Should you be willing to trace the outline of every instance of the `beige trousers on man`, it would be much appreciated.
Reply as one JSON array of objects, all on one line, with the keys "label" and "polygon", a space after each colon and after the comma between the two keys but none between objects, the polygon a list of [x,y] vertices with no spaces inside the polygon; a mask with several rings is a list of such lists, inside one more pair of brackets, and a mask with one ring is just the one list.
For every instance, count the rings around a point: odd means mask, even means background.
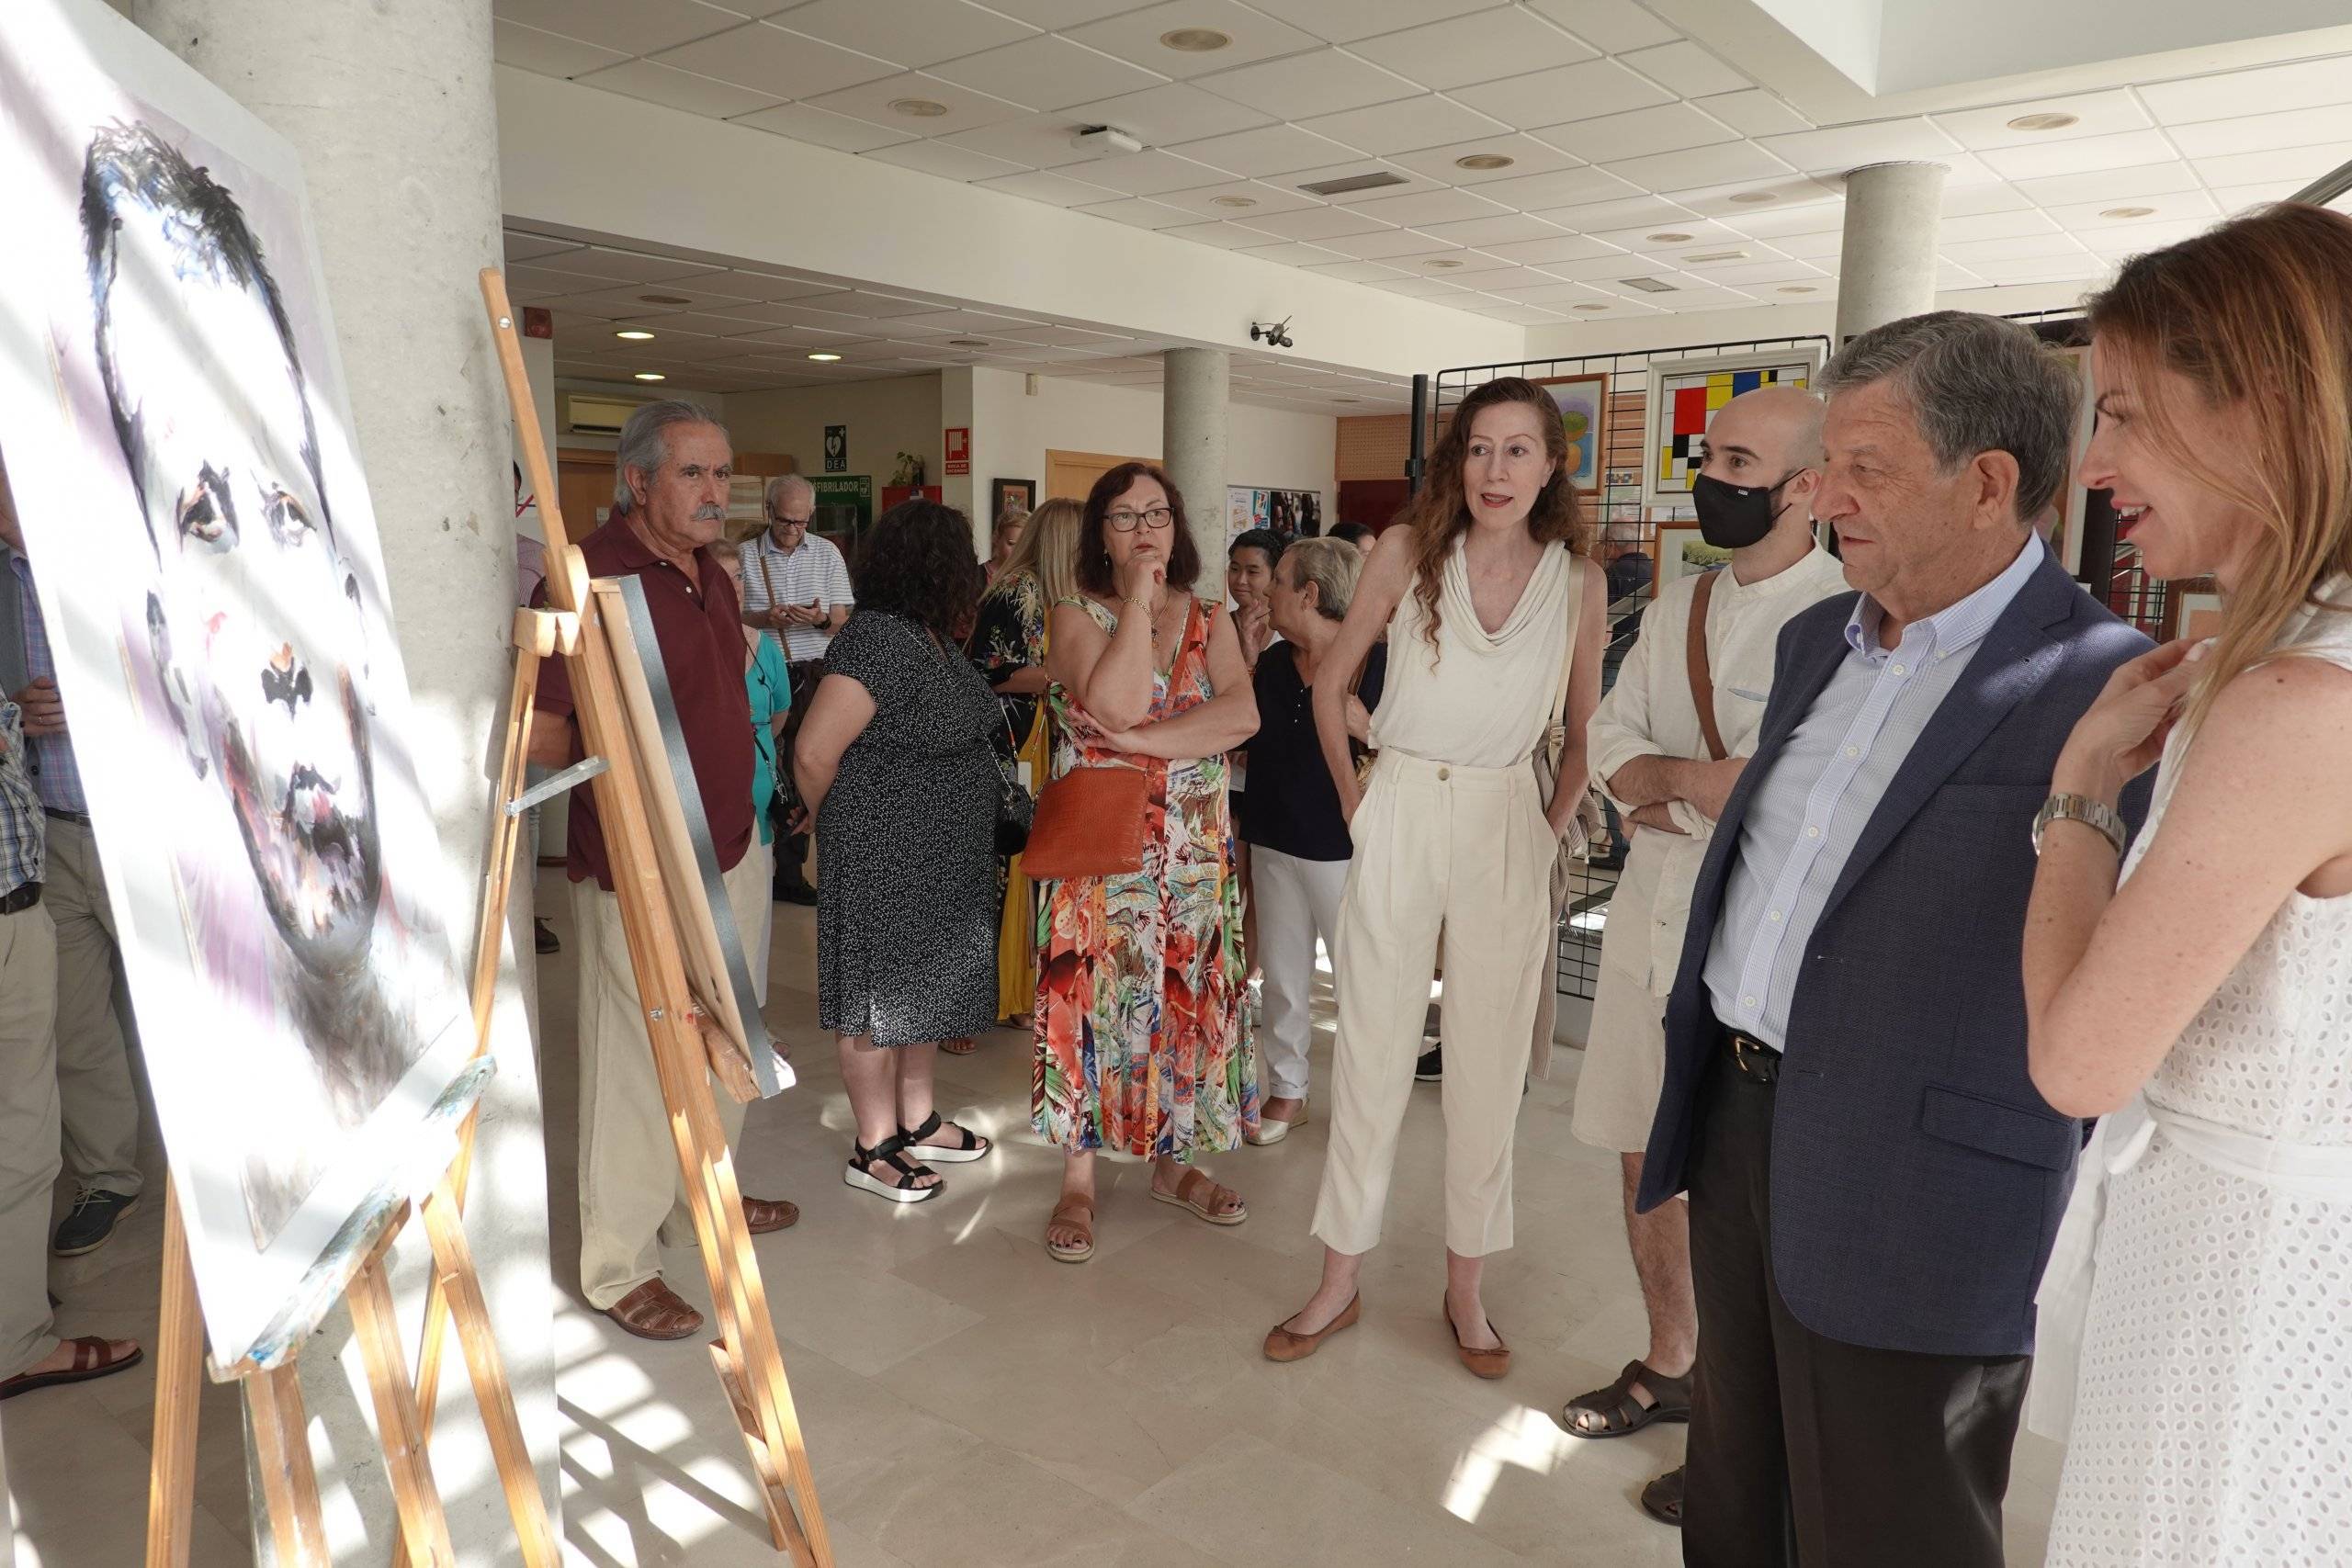
[{"label": "beige trousers on man", "polygon": [[56,931],[56,1065],[62,1119],[63,1168],[82,1186],[129,1196],[140,1193],[144,1182],[136,1164],[141,1113],[125,1035],[114,1006],[121,964],[115,922],[91,828],[52,816],[45,819],[47,858],[44,906],[50,909]]},{"label": "beige trousers on man", "polygon": [[49,1225],[59,1164],[60,1117],[53,1029],[55,1009],[56,945],[51,917],[43,904],[0,917],[0,1379],[12,1376],[50,1353],[56,1344],[47,1294]]},{"label": "beige trousers on man", "polygon": [[1541,987],[1548,983],[1550,874],[1559,845],[1544,818],[1532,767],[1472,768],[1408,758],[1392,749],[1384,752],[1352,824],[1356,851],[1341,907],[1334,964],[1338,1021],[1329,1145],[1312,1233],[1341,1254],[1364,1254],[1379,1241],[1398,1133],[1409,1099],[1442,932],[1446,1246],[1458,1256],[1479,1257],[1512,1245],[1511,1160]]},{"label": "beige trousers on man", "polygon": [[[580,1195],[582,1289],[593,1307],[605,1309],[661,1270],[659,1247],[692,1247],[697,1244],[628,953],[618,897],[590,880],[571,884],[579,968]],[[755,843],[723,878],[738,933],[758,933],[771,895],[766,859]],[[747,1108],[711,1079],[711,1093],[730,1151],[738,1143]]]}]

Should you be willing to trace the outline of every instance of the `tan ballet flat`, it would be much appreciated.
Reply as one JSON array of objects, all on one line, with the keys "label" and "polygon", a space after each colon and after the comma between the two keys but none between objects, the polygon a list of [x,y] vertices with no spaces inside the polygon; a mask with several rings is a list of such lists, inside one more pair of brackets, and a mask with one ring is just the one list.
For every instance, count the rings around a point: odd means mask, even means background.
[{"label": "tan ballet flat", "polygon": [[[1463,1364],[1472,1374],[1484,1380],[1498,1380],[1507,1375],[1510,1368],[1511,1353],[1508,1345],[1499,1343],[1500,1337],[1498,1331],[1498,1345],[1491,1349],[1474,1349],[1465,1346],[1453,1319],[1449,1304],[1442,1298],[1441,1311],[1456,1345],[1457,1354]],[[1487,1324],[1490,1332],[1495,1332],[1490,1318]]]},{"label": "tan ballet flat", "polygon": [[1342,1310],[1323,1330],[1310,1335],[1296,1333],[1279,1324],[1270,1330],[1264,1341],[1263,1353],[1268,1360],[1285,1363],[1301,1360],[1314,1355],[1325,1339],[1356,1325],[1360,1316],[1360,1292]]}]

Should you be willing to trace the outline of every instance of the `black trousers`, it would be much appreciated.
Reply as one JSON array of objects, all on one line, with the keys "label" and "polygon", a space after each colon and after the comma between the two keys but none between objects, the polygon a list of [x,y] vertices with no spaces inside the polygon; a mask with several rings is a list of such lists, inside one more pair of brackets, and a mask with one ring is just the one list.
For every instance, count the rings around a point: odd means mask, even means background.
[{"label": "black trousers", "polygon": [[1717,1055],[1702,1092],[1690,1166],[1690,1238],[1700,1339],[1686,1472],[1684,1562],[1694,1568],[1751,1568],[1785,1562],[1806,1568],[2001,1568],[2003,1502],[2030,1357],[1982,1359],[1872,1349],[1835,1341],[1807,1328],[1792,1314],[1771,1279],[1770,1196],[1773,1087],[1745,1074],[1724,1048]]},{"label": "black trousers", "polygon": [[780,741],[778,791],[771,810],[777,812],[774,886],[777,889],[806,885],[809,838],[806,832],[791,833],[785,831],[785,818],[799,802],[791,770],[792,749],[801,723],[824,673],[823,659],[787,662],[792,704]]}]

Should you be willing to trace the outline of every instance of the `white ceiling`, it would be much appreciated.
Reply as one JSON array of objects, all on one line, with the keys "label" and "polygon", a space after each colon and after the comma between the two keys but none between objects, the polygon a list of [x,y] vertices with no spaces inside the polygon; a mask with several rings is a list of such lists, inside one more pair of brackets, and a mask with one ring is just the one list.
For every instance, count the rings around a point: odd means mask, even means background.
[{"label": "white ceiling", "polygon": [[[1930,158],[1951,165],[1941,281],[1947,289],[2100,278],[2122,257],[2291,190],[2352,156],[2352,55],[1843,126],[1821,127],[1631,0],[494,0],[496,57],[509,64],[1065,208],[1524,324],[1811,300],[1834,296],[1843,170],[1888,158]],[[1072,128],[1101,122],[1136,133],[1148,152],[1097,161],[1069,147]],[[1303,183],[1382,170],[1405,183],[1326,200],[1298,191]],[[1161,41],[1176,28],[1213,28],[1232,41],[1209,53],[1184,53]],[[2035,112],[2077,117],[2057,131],[2018,131],[2008,122]],[[1454,160],[1489,151],[1515,160],[1502,170],[1464,171]],[[1666,295],[1627,286],[1634,276],[1672,284]],[[920,118],[899,107],[912,99],[944,111]]]}]

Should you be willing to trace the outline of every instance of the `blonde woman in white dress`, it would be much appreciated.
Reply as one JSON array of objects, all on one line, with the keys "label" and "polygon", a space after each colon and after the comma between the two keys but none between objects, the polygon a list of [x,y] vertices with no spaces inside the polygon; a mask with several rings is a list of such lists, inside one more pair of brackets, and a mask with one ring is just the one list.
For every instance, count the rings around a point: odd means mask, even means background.
[{"label": "blonde woman in white dress", "polygon": [[[2075,729],[2055,770],[2024,955],[2032,1077],[2055,1110],[2100,1120],[2045,1277],[2030,1424],[2069,1441],[2047,1561],[2055,1568],[2352,1563],[2352,218],[2282,205],[2134,261],[2091,307],[2099,422],[2080,477],[2109,490],[2151,576],[2177,582],[2211,576],[2223,599],[2218,637],[2171,644],[2123,668]],[[2127,858],[2103,828],[2102,809],[2161,755],[2153,808]]]}]

